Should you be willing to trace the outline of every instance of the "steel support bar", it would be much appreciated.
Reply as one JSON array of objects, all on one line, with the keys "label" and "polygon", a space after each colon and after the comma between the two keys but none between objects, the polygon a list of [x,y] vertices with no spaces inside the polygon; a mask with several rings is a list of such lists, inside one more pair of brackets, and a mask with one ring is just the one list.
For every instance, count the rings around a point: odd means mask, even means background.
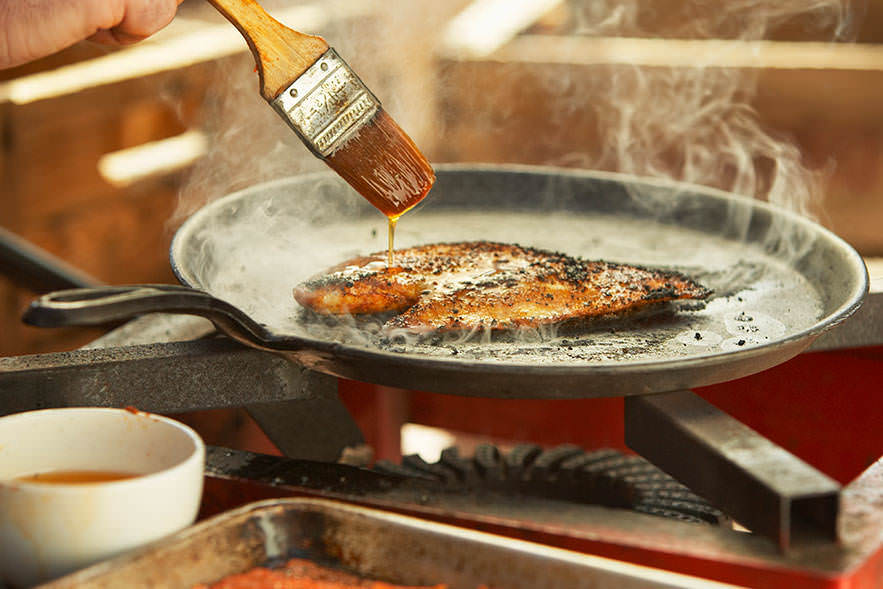
[{"label": "steel support bar", "polygon": [[[364,443],[364,437],[347,409],[342,403],[334,387],[321,392],[323,398],[286,400],[270,403],[252,403],[245,406],[250,415],[279,450],[288,458],[334,462],[338,460],[345,448],[357,447]],[[96,340],[86,347],[92,349],[170,341],[186,341],[205,337],[216,331],[211,322],[203,318],[178,315],[150,314],[131,321]],[[325,387],[332,387],[332,381],[316,374],[310,382],[319,383]],[[243,399],[243,405],[252,399]]]},{"label": "steel support bar", "polygon": [[134,406],[150,411],[171,412],[242,405],[286,457],[335,462],[346,448],[357,447],[364,443],[362,433],[337,395],[337,380],[305,369],[273,354],[245,348],[225,338],[216,338],[188,341],[209,336],[215,331],[211,322],[201,318],[177,315],[151,314],[134,320],[99,338],[78,352],[0,359],[0,414],[39,408],[79,405]]},{"label": "steel support bar", "polygon": [[226,407],[240,407],[254,403],[266,403],[299,399],[336,399],[337,382],[335,378],[309,371],[280,356],[248,348],[226,338],[219,337],[189,342],[143,345],[4,358],[0,358],[0,415],[41,408],[73,406],[134,406],[143,410],[165,413]]},{"label": "steel support bar", "polygon": [[356,447],[364,444],[364,438],[361,431],[346,408],[338,397],[335,390],[330,393],[328,398],[314,399],[306,399],[269,403],[252,404],[245,406],[248,412],[278,449],[287,457],[314,461],[337,462],[346,447]]},{"label": "steel support bar", "polygon": [[821,540],[836,541],[840,485],[830,478],[689,391],[625,398],[625,440],[627,445],[730,515],[738,522],[755,532],[773,539],[783,551],[794,545]]},{"label": "steel support bar", "polygon": [[0,227],[0,275],[8,277],[15,284],[36,292],[45,292],[64,289],[89,287],[100,285],[101,282],[22,238]]}]

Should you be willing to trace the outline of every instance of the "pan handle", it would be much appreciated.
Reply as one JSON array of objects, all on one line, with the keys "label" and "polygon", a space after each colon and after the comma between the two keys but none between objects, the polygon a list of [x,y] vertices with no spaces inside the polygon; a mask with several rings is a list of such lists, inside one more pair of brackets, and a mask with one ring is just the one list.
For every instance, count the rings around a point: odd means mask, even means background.
[{"label": "pan handle", "polygon": [[140,315],[157,312],[196,315],[209,319],[224,333],[248,345],[267,348],[268,331],[236,307],[203,291],[177,285],[151,284],[149,285],[114,286],[64,290],[45,294],[32,302],[21,319],[27,324],[39,327],[55,327],[96,325],[130,319]]}]

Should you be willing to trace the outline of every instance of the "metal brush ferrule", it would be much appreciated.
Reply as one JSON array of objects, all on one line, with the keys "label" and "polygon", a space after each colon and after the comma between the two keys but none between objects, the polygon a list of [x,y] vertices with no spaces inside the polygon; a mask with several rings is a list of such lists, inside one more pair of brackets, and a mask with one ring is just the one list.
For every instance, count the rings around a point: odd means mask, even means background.
[{"label": "metal brush ferrule", "polygon": [[329,49],[322,56],[270,103],[289,124],[311,151],[321,158],[327,157],[346,141],[348,137],[369,121],[380,108],[380,102],[346,63],[333,49]]}]

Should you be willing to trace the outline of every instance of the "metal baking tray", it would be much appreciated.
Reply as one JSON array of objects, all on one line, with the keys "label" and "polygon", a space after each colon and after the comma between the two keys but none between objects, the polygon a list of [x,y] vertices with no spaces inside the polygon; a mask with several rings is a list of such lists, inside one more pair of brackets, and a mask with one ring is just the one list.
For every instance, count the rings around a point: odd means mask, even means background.
[{"label": "metal baking tray", "polygon": [[451,589],[474,589],[483,585],[491,589],[592,588],[724,587],[724,585],[651,568],[573,552],[347,504],[315,499],[283,499],[254,503],[214,517],[170,537],[114,559],[97,564],[42,586],[55,589],[68,588],[140,587],[187,588],[290,557],[305,557],[379,580],[408,585],[444,584]]}]

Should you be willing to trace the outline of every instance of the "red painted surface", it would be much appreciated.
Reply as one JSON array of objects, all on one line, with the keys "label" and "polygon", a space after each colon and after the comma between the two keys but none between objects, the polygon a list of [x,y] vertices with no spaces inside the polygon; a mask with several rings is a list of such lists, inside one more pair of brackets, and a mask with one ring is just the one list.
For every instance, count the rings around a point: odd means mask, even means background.
[{"label": "red painted surface", "polygon": [[[860,350],[804,354],[774,368],[752,376],[718,385],[696,389],[697,393],[752,428],[843,483],[850,481],[883,454],[883,347]],[[589,448],[610,447],[623,449],[623,403],[621,398],[577,400],[501,400],[414,392],[401,394],[410,398],[403,420],[442,428],[513,441],[530,441],[546,445],[573,443]],[[381,429],[395,427],[394,420],[377,409],[378,404],[388,403],[389,388],[381,393],[374,386],[341,380],[341,392],[369,439],[382,439]]]},{"label": "red painted surface", "polygon": [[408,421],[409,393],[400,390],[341,379],[338,388],[340,398],[347,407],[364,435],[366,443],[373,448],[376,459],[385,459],[397,462],[401,459],[401,426]]},{"label": "red painted surface", "polygon": [[804,354],[765,372],[735,381],[695,390],[704,398],[842,483],[848,483],[883,454],[883,347],[858,350]]}]

